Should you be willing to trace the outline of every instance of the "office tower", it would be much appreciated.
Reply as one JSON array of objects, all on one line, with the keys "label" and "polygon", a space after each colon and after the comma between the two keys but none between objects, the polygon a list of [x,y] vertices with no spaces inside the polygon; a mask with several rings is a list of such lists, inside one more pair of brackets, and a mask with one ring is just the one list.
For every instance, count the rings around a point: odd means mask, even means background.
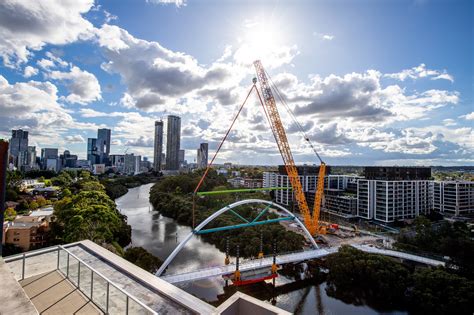
[{"label": "office tower", "polygon": [[97,152],[99,156],[99,163],[108,165],[110,164],[109,159],[110,150],[111,134],[111,130],[109,129],[98,129],[97,141],[96,142]]},{"label": "office tower", "polygon": [[36,166],[36,147],[34,146],[28,146],[27,157],[27,161],[26,165],[27,165],[29,169],[35,168]]},{"label": "office tower", "polygon": [[51,170],[52,170],[56,172],[59,170],[58,149],[56,148],[43,148],[41,151],[41,159],[42,169]]},{"label": "office tower", "polygon": [[197,152],[197,167],[200,168],[206,168],[208,164],[208,143],[202,143],[201,142],[200,147]]},{"label": "office tower", "polygon": [[78,159],[77,155],[71,155],[70,152],[71,151],[65,150],[63,154],[61,154],[59,158],[60,160],[60,164],[62,168],[74,168],[76,167],[76,163]]},{"label": "office tower", "polygon": [[183,149],[179,150],[178,159],[179,164],[180,166],[184,165],[185,159],[185,150],[181,150]]},{"label": "office tower", "polygon": [[89,160],[91,165],[96,164],[97,164],[100,162],[100,158],[97,146],[97,139],[95,138],[88,138],[87,147],[87,160]]},{"label": "office tower", "polygon": [[26,163],[28,147],[28,131],[24,131],[20,129],[18,130],[12,130],[12,135],[9,146],[10,155],[12,158],[13,165],[19,168]]},{"label": "office tower", "polygon": [[444,215],[455,216],[469,216],[474,214],[474,182],[470,181],[436,181],[432,183],[433,187],[433,209]]},{"label": "office tower", "polygon": [[154,145],[154,162],[153,167],[155,171],[160,171],[161,169],[162,160],[163,142],[163,121],[155,121]]},{"label": "office tower", "polygon": [[179,159],[180,141],[180,137],[181,121],[180,117],[171,115],[168,116],[167,129],[167,139],[166,162],[166,170],[179,170]]}]

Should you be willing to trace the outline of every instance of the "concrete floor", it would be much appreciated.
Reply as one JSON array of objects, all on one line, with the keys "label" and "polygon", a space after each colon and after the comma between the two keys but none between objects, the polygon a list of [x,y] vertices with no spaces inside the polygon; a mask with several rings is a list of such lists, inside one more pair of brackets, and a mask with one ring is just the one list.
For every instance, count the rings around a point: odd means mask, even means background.
[{"label": "concrete floor", "polygon": [[52,271],[43,274],[30,277],[20,281],[19,282],[30,299],[40,314],[86,314],[90,315],[97,314],[104,314],[91,302],[74,286],[57,271]]}]

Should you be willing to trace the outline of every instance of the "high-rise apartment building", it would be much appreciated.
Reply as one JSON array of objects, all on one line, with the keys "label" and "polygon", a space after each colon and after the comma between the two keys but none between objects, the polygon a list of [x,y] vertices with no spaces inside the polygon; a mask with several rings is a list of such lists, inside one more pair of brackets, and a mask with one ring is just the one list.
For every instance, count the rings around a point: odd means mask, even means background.
[{"label": "high-rise apartment building", "polygon": [[432,196],[431,181],[427,180],[374,180],[360,179],[358,182],[358,208],[357,215],[366,219],[372,219],[387,223],[402,220],[414,218],[422,214],[428,214],[432,206]]},{"label": "high-rise apartment building", "polygon": [[180,167],[184,165],[185,161],[185,150],[181,149],[180,148],[178,156],[178,160]]},{"label": "high-rise apartment building", "polygon": [[110,152],[111,136],[111,131],[112,130],[103,128],[104,129],[98,129],[97,139],[96,141],[97,153],[99,156],[99,163],[103,164],[110,165],[109,156]]},{"label": "high-rise apartment building", "polygon": [[160,171],[163,160],[162,161],[163,141],[163,121],[159,120],[161,121],[155,121],[154,143],[154,160],[153,167],[155,171]]},{"label": "high-rise apartment building", "polygon": [[433,209],[444,215],[457,216],[466,216],[474,214],[474,182],[470,181],[435,181],[433,184]]},{"label": "high-rise apartment building", "polygon": [[20,129],[18,130],[12,130],[12,136],[10,140],[9,149],[10,155],[14,166],[18,168],[22,166],[27,164],[28,140],[28,131],[24,131]]},{"label": "high-rise apartment building", "polygon": [[180,141],[181,119],[177,116],[169,115],[167,122],[167,139],[166,162],[166,170],[179,170],[179,159]]},{"label": "high-rise apartment building", "polygon": [[207,168],[208,162],[208,143],[202,143],[201,142],[200,147],[197,151],[197,167],[202,169]]},{"label": "high-rise apartment building", "polygon": [[33,169],[37,167],[36,158],[36,147],[34,146],[28,146],[27,157],[27,161],[26,166],[27,164],[28,169]]}]

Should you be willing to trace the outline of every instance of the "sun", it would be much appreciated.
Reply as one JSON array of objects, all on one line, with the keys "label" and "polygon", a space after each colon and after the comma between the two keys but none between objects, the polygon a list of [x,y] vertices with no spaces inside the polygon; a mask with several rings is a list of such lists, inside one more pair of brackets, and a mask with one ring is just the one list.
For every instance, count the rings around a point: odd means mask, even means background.
[{"label": "sun", "polygon": [[244,24],[243,30],[237,41],[238,48],[235,55],[236,59],[244,64],[249,64],[258,59],[264,61],[266,65],[273,62],[284,46],[285,32],[283,29],[279,28],[277,24],[267,21],[248,22]]}]

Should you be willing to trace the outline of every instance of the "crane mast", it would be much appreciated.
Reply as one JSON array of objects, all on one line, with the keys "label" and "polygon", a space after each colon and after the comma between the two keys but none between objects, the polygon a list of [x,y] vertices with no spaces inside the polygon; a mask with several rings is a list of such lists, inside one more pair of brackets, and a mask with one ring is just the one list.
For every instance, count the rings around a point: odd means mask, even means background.
[{"label": "crane mast", "polygon": [[[263,103],[259,92],[260,100],[264,106],[264,109],[271,126],[272,131],[283,159],[286,171],[291,184],[298,207],[303,217],[305,225],[311,234],[313,235],[318,232],[319,208],[317,217],[312,217],[305,197],[301,183],[299,179],[298,172],[292,155],[287,137],[276,104],[275,99],[272,93],[271,88],[264,69],[260,60],[256,60],[254,64],[256,71],[258,80],[260,84],[261,93],[263,97]],[[322,192],[319,199],[319,203],[321,202]],[[323,176],[322,185],[324,185],[324,174]],[[318,180],[318,190],[319,188],[319,182],[322,180]],[[318,195],[317,193],[315,199],[317,199]]]}]

